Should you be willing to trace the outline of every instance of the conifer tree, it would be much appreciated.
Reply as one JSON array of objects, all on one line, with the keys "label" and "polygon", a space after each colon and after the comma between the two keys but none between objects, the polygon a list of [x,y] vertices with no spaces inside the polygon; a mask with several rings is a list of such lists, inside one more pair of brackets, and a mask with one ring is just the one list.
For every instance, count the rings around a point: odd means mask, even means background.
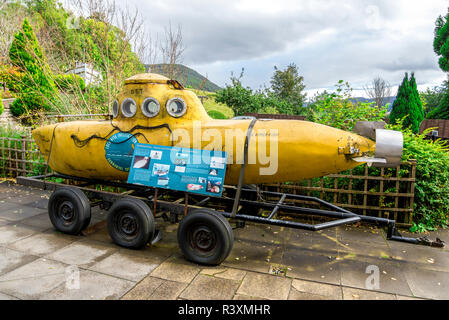
[{"label": "conifer tree", "polygon": [[[437,19],[436,23],[434,43],[434,50],[439,58],[439,65],[442,70],[449,73],[449,8],[446,17],[441,16]],[[449,91],[446,91],[443,97],[440,101],[439,106],[431,111],[427,116],[427,118],[432,119],[449,119]]]},{"label": "conifer tree", "polygon": [[52,79],[53,77],[45,56],[40,46],[33,30],[27,19],[25,18],[21,30],[15,34],[14,38],[9,51],[9,56],[13,65],[19,68],[23,75],[20,79],[20,90],[18,91],[17,98],[10,107],[12,114],[19,117],[25,113],[51,109],[58,92]]},{"label": "conifer tree", "polygon": [[413,73],[409,81],[408,73],[406,73],[402,83],[398,90],[397,97],[393,105],[392,111],[390,115],[390,122],[395,123],[399,120],[404,119],[403,124],[404,128],[410,127],[414,133],[419,133],[419,128],[421,123],[424,118],[424,114],[421,101],[419,95],[415,78]]}]

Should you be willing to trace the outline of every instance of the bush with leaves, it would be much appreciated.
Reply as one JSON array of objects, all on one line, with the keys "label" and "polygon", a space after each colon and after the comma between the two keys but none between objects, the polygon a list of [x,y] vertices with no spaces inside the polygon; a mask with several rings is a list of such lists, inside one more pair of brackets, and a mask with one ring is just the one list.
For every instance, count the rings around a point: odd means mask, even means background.
[{"label": "bush with leaves", "polygon": [[292,104],[285,100],[280,99],[272,93],[268,92],[254,91],[248,87],[243,87],[241,80],[244,71],[239,77],[231,77],[232,85],[227,85],[225,89],[217,91],[215,98],[215,102],[223,103],[232,108],[236,116],[241,116],[247,113],[276,113],[294,115],[296,109]]},{"label": "bush with leaves", "polygon": [[2,114],[4,110],[2,93],[0,91],[0,115]]},{"label": "bush with leaves", "polygon": [[17,98],[10,106],[11,111],[14,116],[20,116],[26,113],[44,110],[48,111],[51,110],[54,103],[54,98],[58,95],[58,91],[52,79],[52,73],[32,28],[27,19],[24,19],[23,25],[21,30],[15,34],[9,53],[10,60],[15,67],[19,68],[23,75],[20,80],[21,89],[17,94]]},{"label": "bush with leaves", "polygon": [[333,127],[348,131],[352,131],[357,121],[384,121],[387,111],[387,107],[376,108],[373,103],[353,102],[352,97],[352,89],[348,83],[340,80],[336,86],[336,92],[332,93],[323,93],[316,98],[313,104],[309,105],[307,115],[307,120],[327,125]]},{"label": "bush with leaves", "polygon": [[61,74],[56,76],[55,75],[54,80],[59,89],[60,89],[68,93],[78,92],[80,91],[84,91],[86,87],[84,79],[79,76],[75,74]]},{"label": "bush with leaves", "polygon": [[[445,227],[449,226],[449,147],[444,141],[438,140],[434,142],[426,139],[426,135],[433,129],[430,128],[421,134],[415,134],[409,129],[403,130],[404,140],[403,162],[413,159],[417,160],[415,191],[414,212],[414,219],[415,223],[411,231],[417,231],[434,230],[438,227]],[[397,130],[401,130],[402,124],[390,125],[388,129]]]}]

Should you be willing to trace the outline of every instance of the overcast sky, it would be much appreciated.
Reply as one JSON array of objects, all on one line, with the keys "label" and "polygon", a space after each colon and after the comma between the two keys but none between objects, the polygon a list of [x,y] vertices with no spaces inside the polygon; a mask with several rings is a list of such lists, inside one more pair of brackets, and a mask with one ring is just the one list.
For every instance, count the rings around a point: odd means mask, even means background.
[{"label": "overcast sky", "polygon": [[188,0],[127,0],[128,6],[136,6],[147,21],[147,27],[154,33],[162,34],[165,25],[182,25],[183,37],[186,48],[183,63],[205,75],[212,81],[222,86],[230,82],[230,73],[239,74],[241,67],[245,68],[243,84],[256,89],[269,83],[274,67],[284,68],[290,63],[295,63],[304,77],[309,94],[324,88],[331,88],[339,79],[348,80],[355,89],[361,88],[374,77],[379,75],[394,85],[399,84],[405,72],[415,71],[421,89],[427,86],[440,85],[446,76],[440,70],[432,46],[435,21],[438,16],[447,12],[449,0],[299,0],[295,1],[271,0],[216,0],[212,1]]}]

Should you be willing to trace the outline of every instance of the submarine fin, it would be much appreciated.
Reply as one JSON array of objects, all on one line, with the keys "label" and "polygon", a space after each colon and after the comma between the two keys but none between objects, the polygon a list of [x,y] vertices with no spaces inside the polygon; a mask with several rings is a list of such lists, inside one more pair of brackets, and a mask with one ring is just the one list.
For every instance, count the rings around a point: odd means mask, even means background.
[{"label": "submarine fin", "polygon": [[387,160],[384,158],[366,157],[359,157],[355,158],[352,158],[352,160],[356,161],[356,162],[374,164],[374,163],[383,164],[387,164]]}]

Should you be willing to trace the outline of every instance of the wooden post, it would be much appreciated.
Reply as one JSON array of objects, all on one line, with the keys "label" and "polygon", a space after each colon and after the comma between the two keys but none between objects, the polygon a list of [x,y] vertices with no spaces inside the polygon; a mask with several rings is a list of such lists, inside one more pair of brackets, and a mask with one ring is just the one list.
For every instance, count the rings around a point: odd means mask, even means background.
[{"label": "wooden post", "polygon": [[27,157],[27,152],[26,154],[27,148],[27,140],[26,136],[22,136],[21,147],[22,153],[21,151],[22,165],[22,175],[26,175],[27,169],[26,165],[27,165],[26,159]]},{"label": "wooden post", "polygon": [[[383,194],[384,188],[384,179],[380,180],[380,184],[379,191],[381,195],[379,197],[379,207],[382,207],[382,201],[381,201],[383,198],[385,202],[385,198]],[[380,177],[383,178],[385,177],[385,170],[386,169],[382,168],[381,169]],[[379,210],[378,215],[378,217],[382,217],[382,210]]]}]

